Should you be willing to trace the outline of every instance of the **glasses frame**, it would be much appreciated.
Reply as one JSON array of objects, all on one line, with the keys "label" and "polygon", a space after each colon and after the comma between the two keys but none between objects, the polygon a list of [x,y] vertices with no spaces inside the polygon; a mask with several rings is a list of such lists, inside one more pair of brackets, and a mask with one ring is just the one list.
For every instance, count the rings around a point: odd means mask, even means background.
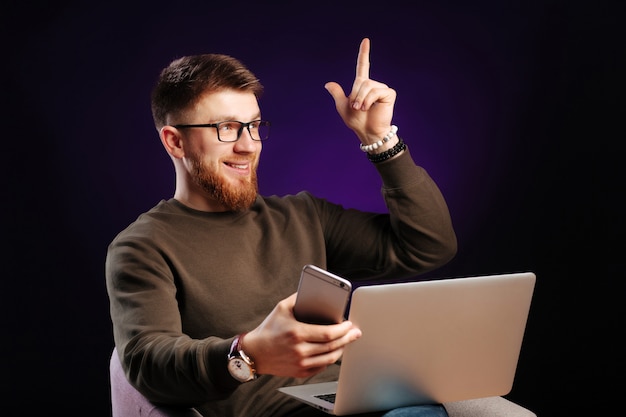
[{"label": "glasses frame", "polygon": [[[263,138],[262,139],[259,135],[259,139],[254,138],[250,130],[250,126],[255,123],[266,126],[270,129],[271,123],[265,120],[258,119],[248,122],[243,122],[235,120],[229,120],[215,123],[201,124],[180,124],[172,125],[173,127],[178,129],[193,128],[216,128],[218,141],[226,143],[230,143],[237,142],[241,137],[244,128],[246,128],[252,140],[257,141],[265,141],[269,136],[269,131],[267,137]],[[239,123],[240,127],[237,132],[237,136],[235,140],[222,140],[219,133],[219,126],[224,123]]]}]

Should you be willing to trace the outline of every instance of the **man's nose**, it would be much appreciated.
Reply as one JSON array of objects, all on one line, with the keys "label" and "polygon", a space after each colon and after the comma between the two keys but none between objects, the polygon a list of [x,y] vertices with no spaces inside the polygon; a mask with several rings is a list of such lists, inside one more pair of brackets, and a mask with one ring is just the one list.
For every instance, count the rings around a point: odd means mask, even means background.
[{"label": "man's nose", "polygon": [[256,141],[252,139],[252,137],[248,128],[244,127],[242,130],[241,135],[239,139],[235,144],[235,149],[240,152],[254,152],[256,149]]}]

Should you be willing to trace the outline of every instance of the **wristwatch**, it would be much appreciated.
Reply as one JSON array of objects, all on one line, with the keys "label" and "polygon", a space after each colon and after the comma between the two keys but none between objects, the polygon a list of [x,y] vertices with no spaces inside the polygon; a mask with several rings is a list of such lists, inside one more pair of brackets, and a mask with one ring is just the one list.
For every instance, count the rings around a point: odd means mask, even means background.
[{"label": "wristwatch", "polygon": [[256,370],[254,366],[254,362],[244,352],[242,348],[241,341],[244,335],[244,334],[236,336],[232,343],[230,351],[227,358],[228,360],[228,369],[232,377],[241,382],[247,382],[257,378]]}]

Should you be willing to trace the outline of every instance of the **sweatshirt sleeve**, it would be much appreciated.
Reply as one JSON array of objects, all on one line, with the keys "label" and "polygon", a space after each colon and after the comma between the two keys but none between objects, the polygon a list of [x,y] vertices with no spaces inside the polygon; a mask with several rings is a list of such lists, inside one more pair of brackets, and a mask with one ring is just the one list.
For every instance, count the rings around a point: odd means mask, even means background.
[{"label": "sweatshirt sleeve", "polygon": [[364,213],[352,210],[329,210],[324,216],[328,246],[328,268],[351,279],[382,280],[392,278],[409,278],[437,268],[447,263],[456,255],[457,241],[448,207],[444,198],[437,185],[425,170],[415,164],[407,146],[406,151],[395,158],[374,165],[382,178],[383,184],[381,191],[389,213]]},{"label": "sweatshirt sleeve", "polygon": [[202,339],[193,339],[183,332],[179,310],[176,283],[169,269],[167,259],[154,243],[157,239],[139,238],[128,232],[117,237],[109,246],[105,266],[106,285],[110,300],[110,312],[113,323],[114,337],[122,365],[130,383],[145,396],[154,402],[192,406],[211,400],[225,397],[239,385],[227,372],[226,366],[212,366],[211,364],[224,364],[233,338],[210,337]]}]

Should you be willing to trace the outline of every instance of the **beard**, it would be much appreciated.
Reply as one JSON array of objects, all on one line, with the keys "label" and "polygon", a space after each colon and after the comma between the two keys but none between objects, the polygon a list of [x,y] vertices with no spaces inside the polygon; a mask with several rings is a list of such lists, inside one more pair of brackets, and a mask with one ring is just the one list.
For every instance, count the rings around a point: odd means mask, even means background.
[{"label": "beard", "polygon": [[256,167],[252,167],[250,178],[245,178],[239,179],[233,183],[219,173],[216,169],[212,169],[206,165],[200,157],[195,156],[190,158],[192,163],[194,178],[196,183],[215,200],[222,204],[227,210],[234,211],[242,211],[250,208],[255,201],[258,193],[258,183]]}]

